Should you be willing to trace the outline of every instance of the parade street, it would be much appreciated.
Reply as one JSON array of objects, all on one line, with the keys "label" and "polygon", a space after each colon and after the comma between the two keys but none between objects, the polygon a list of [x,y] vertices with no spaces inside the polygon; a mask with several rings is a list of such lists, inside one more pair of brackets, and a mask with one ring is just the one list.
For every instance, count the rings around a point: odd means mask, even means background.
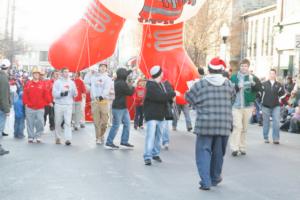
[{"label": "parade street", "polygon": [[11,153],[0,158],[0,200],[7,200],[121,200],[202,200],[233,200],[300,200],[300,194],[300,144],[300,135],[287,133],[281,133],[281,145],[264,144],[261,134],[262,128],[257,125],[250,125],[247,138],[248,147],[246,156],[232,157],[228,148],[223,170],[223,183],[209,191],[199,191],[198,186],[199,179],[194,158],[194,150],[195,136],[185,131],[184,123],[181,119],[177,132],[171,131],[171,143],[169,151],[162,151],[162,163],[153,162],[152,166],[144,166],[143,153],[145,131],[131,129],[131,137],[130,142],[135,145],[134,150],[107,150],[101,145],[95,145],[93,124],[87,124],[86,128],[73,133],[72,146],[55,145],[53,133],[47,130],[43,137],[43,144],[28,144],[26,139],[18,140],[8,137],[2,138],[2,145],[9,149]]}]

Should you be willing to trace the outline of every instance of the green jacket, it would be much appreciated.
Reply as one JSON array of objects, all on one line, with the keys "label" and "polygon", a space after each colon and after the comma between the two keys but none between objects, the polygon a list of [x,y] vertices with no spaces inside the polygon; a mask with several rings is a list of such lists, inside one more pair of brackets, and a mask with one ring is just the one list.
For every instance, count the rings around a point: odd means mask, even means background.
[{"label": "green jacket", "polygon": [[[256,76],[252,75],[253,76],[253,80],[255,84],[250,86],[252,87],[249,89],[245,89],[244,92],[244,102],[245,106],[250,106],[255,100],[258,92],[260,91],[261,87],[261,83],[259,79]],[[235,85],[236,91],[238,94],[239,90],[239,86],[238,88],[239,81],[236,73],[231,76],[231,80],[234,85]],[[244,81],[247,82],[249,81],[249,75],[247,75],[246,77],[245,75]]]},{"label": "green jacket", "polygon": [[10,111],[11,104],[10,99],[10,89],[7,75],[2,71],[0,69],[0,110],[5,113],[9,113]]}]

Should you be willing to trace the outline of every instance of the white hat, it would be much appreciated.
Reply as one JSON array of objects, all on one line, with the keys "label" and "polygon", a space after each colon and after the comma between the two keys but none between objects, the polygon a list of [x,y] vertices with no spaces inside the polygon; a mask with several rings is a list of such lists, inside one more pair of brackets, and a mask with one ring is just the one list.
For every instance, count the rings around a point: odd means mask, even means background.
[{"label": "white hat", "polygon": [[162,72],[162,70],[160,66],[156,65],[154,66],[150,69],[150,73],[152,77],[152,78],[156,78],[160,76]]},{"label": "white hat", "polygon": [[2,61],[1,59],[1,64],[0,65],[2,69],[6,69],[6,68],[10,67],[11,63],[8,59],[3,59]]},{"label": "white hat", "polygon": [[208,67],[213,70],[222,70],[226,69],[226,65],[224,61],[221,59],[217,57],[216,57],[212,59],[209,64]]}]

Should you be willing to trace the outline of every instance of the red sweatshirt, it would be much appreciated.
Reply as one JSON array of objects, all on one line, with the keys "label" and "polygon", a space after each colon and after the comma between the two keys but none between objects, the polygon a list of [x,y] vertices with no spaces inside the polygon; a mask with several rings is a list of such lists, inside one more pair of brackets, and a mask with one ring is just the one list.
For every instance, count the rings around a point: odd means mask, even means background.
[{"label": "red sweatshirt", "polygon": [[138,85],[135,89],[134,100],[135,98],[135,104],[136,106],[140,106],[143,105],[144,100],[146,91],[145,87],[139,86]]},{"label": "red sweatshirt", "polygon": [[79,78],[75,78],[77,79],[74,79],[75,84],[78,92],[78,94],[74,99],[75,102],[81,102],[82,100],[82,94],[86,94],[86,88],[83,81]]},{"label": "red sweatshirt", "polygon": [[54,80],[52,79],[48,80],[44,80],[44,82],[43,80],[47,94],[49,101],[50,102],[46,102],[46,105],[50,105],[48,104],[53,103],[52,88],[53,88]]},{"label": "red sweatshirt", "polygon": [[30,108],[35,110],[44,108],[46,104],[46,102],[49,102],[49,97],[47,93],[47,91],[45,87],[45,83],[42,81],[35,82],[33,81],[28,81],[24,89],[23,95],[23,99],[24,105],[25,105]]}]

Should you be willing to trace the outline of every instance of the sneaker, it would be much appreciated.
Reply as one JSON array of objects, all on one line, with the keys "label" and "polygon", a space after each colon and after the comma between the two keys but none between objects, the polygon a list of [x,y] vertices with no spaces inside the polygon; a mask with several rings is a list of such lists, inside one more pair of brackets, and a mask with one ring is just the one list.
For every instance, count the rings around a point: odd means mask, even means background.
[{"label": "sneaker", "polygon": [[272,143],[277,145],[281,143],[278,141],[272,141],[274,142]]},{"label": "sneaker", "polygon": [[240,154],[244,156],[245,154],[246,156],[246,151],[240,151]]},{"label": "sneaker", "polygon": [[153,156],[153,158],[152,159],[158,162],[162,162],[161,158],[158,156]]},{"label": "sneaker", "polygon": [[0,147],[0,156],[4,155],[9,153],[9,151],[4,149]]},{"label": "sneaker", "polygon": [[212,182],[212,186],[216,186],[220,183],[221,183],[223,179],[221,177],[220,179],[214,182]]},{"label": "sneaker", "polygon": [[28,138],[28,143],[33,143],[34,140],[31,138],[29,140]]},{"label": "sneaker", "polygon": [[66,140],[65,145],[69,146],[70,144],[71,146],[71,142],[68,140]]},{"label": "sneaker", "polygon": [[96,139],[96,144],[100,145],[104,143],[103,142],[101,139]]},{"label": "sneaker", "polygon": [[37,138],[36,141],[38,143],[42,143],[42,142],[41,138]]},{"label": "sneaker", "polygon": [[232,154],[233,158],[234,157],[238,156],[238,151],[233,151]]},{"label": "sneaker", "polygon": [[78,127],[74,127],[74,131],[78,131],[80,129]]},{"label": "sneaker", "polygon": [[2,136],[8,136],[8,134],[4,132],[2,132]]},{"label": "sneaker", "polygon": [[82,124],[81,123],[80,128],[85,128],[85,126],[86,125]]},{"label": "sneaker", "polygon": [[105,147],[107,149],[119,149],[119,146],[116,145],[112,143],[113,144],[107,144],[106,142]]},{"label": "sneaker", "polygon": [[134,126],[134,128],[136,131],[138,127],[136,126]]},{"label": "sneaker", "polygon": [[145,165],[150,166],[152,164],[150,159],[147,159],[143,162],[145,162]]},{"label": "sneaker", "polygon": [[58,137],[55,141],[55,144],[61,144],[61,142],[59,138]]},{"label": "sneaker", "polygon": [[265,139],[264,142],[265,143],[267,144],[271,142],[267,139]]},{"label": "sneaker", "polygon": [[187,129],[188,132],[192,131],[192,127],[191,127]]},{"label": "sneaker", "polygon": [[130,144],[130,143],[121,143],[120,145],[123,147],[129,148],[133,148],[135,146]]},{"label": "sneaker", "polygon": [[167,150],[169,150],[169,144],[167,143],[163,145],[162,144],[162,149]]},{"label": "sneaker", "polygon": [[206,191],[210,190],[210,187],[200,186],[199,189],[202,190]]}]

